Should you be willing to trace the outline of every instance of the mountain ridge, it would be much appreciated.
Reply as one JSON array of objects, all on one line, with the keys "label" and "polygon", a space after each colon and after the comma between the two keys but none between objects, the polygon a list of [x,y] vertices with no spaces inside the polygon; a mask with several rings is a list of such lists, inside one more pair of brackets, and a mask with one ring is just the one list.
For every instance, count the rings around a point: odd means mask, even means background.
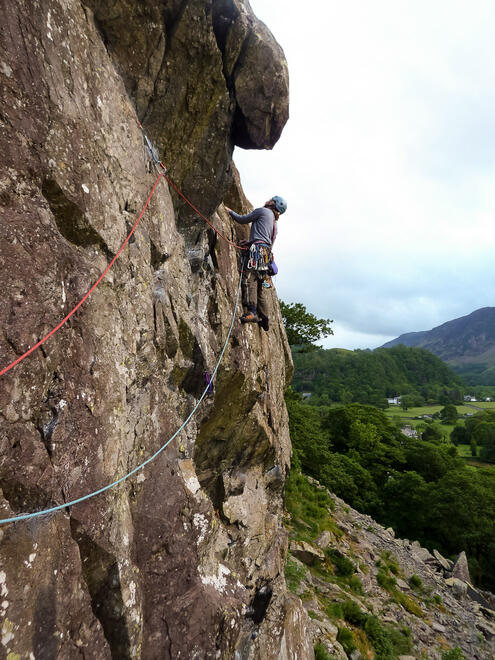
[{"label": "mountain ridge", "polygon": [[495,366],[495,307],[484,307],[474,311],[469,314],[446,322],[429,330],[405,333],[381,346],[380,348],[389,348],[401,344],[410,347],[419,347],[430,351],[444,361],[453,366],[463,366],[473,364],[485,364],[489,366]]}]

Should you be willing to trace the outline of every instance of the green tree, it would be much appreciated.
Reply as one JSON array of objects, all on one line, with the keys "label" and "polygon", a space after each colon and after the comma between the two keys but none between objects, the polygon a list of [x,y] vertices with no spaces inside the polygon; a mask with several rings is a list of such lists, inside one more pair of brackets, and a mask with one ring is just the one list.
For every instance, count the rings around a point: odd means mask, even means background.
[{"label": "green tree", "polygon": [[435,426],[432,424],[426,427],[422,434],[422,440],[426,442],[440,442],[442,439],[442,432]]},{"label": "green tree", "polygon": [[452,431],[450,435],[451,442],[456,446],[464,444],[469,444],[471,437],[469,431],[465,427],[461,425],[457,425]]},{"label": "green tree", "polygon": [[406,411],[411,407],[413,407],[415,403],[415,397],[412,395],[404,395],[402,396],[401,397],[401,404],[400,404],[403,410]]},{"label": "green tree", "polygon": [[327,319],[319,319],[314,315],[307,311],[304,305],[300,303],[291,303],[287,304],[280,300],[280,307],[288,341],[291,346],[297,346],[301,345],[307,348],[311,347],[316,348],[313,343],[334,333],[330,325],[334,321]]},{"label": "green tree", "polygon": [[442,553],[453,554],[463,547],[470,561],[470,568],[474,570],[471,576],[477,581],[484,578],[487,589],[492,589],[495,582],[495,554],[492,550],[495,546],[495,528],[493,524],[495,513],[495,481],[493,477],[492,469],[474,471],[463,468],[447,472],[442,478],[429,484],[424,535],[430,539],[434,538],[438,544],[438,548]]},{"label": "green tree", "polygon": [[476,441],[478,445],[490,445],[495,444],[495,424],[492,422],[480,421],[475,427],[472,436]]},{"label": "green tree", "polygon": [[393,473],[387,481],[383,493],[386,523],[394,528],[399,534],[413,538],[418,538],[423,531],[425,511],[427,506],[427,483],[417,472],[409,471],[401,473]]},{"label": "green tree", "polygon": [[295,371],[293,385],[297,391],[309,391],[319,395],[327,393],[331,401],[348,404],[354,401],[379,407],[385,406],[385,400],[400,393],[404,397],[408,407],[415,407],[424,403],[425,399],[437,401],[445,391],[458,390],[457,377],[438,357],[422,349],[398,346],[391,349],[361,350],[354,351],[339,349],[294,351],[293,355]]},{"label": "green tree", "polygon": [[319,409],[303,404],[301,395],[295,392],[289,386],[285,396],[286,403],[289,415],[289,429],[294,452],[293,463],[295,467],[316,478],[320,478],[320,470],[330,459],[326,435],[322,433]]},{"label": "green tree", "polygon": [[439,479],[448,472],[458,467],[463,462],[455,456],[451,456],[445,446],[441,446],[420,440],[411,440],[406,447],[405,453],[408,469],[416,472],[420,475],[427,481],[435,481]]},{"label": "green tree", "polygon": [[[488,463],[495,463],[495,438],[490,438],[482,447],[480,451],[480,459]],[[473,442],[475,442],[473,438]]]},{"label": "green tree", "polygon": [[455,405],[448,403],[440,412],[440,418],[444,424],[456,424],[458,417],[457,409]]}]

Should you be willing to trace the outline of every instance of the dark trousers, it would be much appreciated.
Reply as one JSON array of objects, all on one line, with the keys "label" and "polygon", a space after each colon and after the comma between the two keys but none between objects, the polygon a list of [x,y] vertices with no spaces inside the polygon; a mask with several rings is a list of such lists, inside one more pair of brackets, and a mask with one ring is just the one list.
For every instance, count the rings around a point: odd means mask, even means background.
[{"label": "dark trousers", "polygon": [[264,316],[268,317],[268,312],[267,297],[268,289],[262,286],[263,280],[258,277],[257,271],[253,269],[249,269],[243,278],[242,291],[243,305],[248,308],[249,311],[257,312],[259,316]]}]

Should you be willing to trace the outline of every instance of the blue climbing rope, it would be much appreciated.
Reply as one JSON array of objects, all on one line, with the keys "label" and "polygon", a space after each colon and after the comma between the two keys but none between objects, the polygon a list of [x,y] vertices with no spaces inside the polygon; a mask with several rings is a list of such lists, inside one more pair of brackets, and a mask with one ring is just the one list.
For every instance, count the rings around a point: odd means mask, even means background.
[{"label": "blue climbing rope", "polygon": [[[177,436],[187,425],[192,418],[210,389],[211,385],[210,382],[205,388],[200,398],[187,418],[168,440],[151,456],[124,476],[101,488],[88,494],[76,499],[50,508],[35,512],[15,516],[10,518],[0,519],[0,524],[12,523],[20,521],[32,519],[43,515],[47,515],[82,502],[102,493],[122,483],[154,460]],[[219,356],[216,366],[210,377],[211,382],[214,380],[222,360],[230,338],[236,317],[237,309],[240,295],[243,272],[244,268],[242,266],[241,269],[233,313],[230,325],[225,342]]]}]

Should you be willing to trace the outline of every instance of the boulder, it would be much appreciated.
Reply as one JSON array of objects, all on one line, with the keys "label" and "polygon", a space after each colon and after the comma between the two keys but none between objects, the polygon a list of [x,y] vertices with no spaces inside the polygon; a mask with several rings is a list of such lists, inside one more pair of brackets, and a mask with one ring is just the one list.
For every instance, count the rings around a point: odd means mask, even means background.
[{"label": "boulder", "polygon": [[422,547],[416,540],[410,546],[411,553],[414,558],[422,562],[426,562],[432,559],[432,555],[427,549]]},{"label": "boulder", "polygon": [[321,593],[327,596],[338,599],[339,597],[344,595],[343,589],[337,584],[320,579],[315,576],[311,576],[311,582],[314,587]]},{"label": "boulder", "polygon": [[455,561],[452,570],[452,577],[457,578],[466,582],[471,583],[469,568],[466,555],[463,550],[458,556]]},{"label": "boulder", "polygon": [[445,558],[440,554],[438,550],[434,549],[433,554],[435,558],[443,568],[447,571],[452,571],[454,564],[451,560]]},{"label": "boulder", "polygon": [[317,538],[315,541],[316,545],[323,550],[327,548],[334,539],[334,535],[328,530],[324,530]]},{"label": "boulder", "polygon": [[402,579],[401,578],[397,578],[396,581],[396,585],[401,589],[406,591],[410,591],[411,589],[410,585]]},{"label": "boulder", "polygon": [[316,619],[313,620],[314,625],[328,637],[330,637],[334,642],[337,638],[338,632],[338,627],[327,619],[323,618],[321,621]]},{"label": "boulder", "polygon": [[476,628],[481,631],[481,632],[486,639],[491,639],[495,638],[495,625],[489,623],[483,620],[481,620],[476,622]]},{"label": "boulder", "polygon": [[483,595],[474,587],[471,584],[467,583],[467,596],[473,601],[482,607],[486,608],[489,604]]},{"label": "boulder", "polygon": [[494,610],[487,607],[482,606],[481,605],[480,610],[484,617],[488,619],[493,622],[495,622],[495,612]]},{"label": "boulder", "polygon": [[228,82],[232,84],[236,104],[235,108],[233,140],[236,145],[245,148],[264,149],[271,148],[277,141],[288,118],[289,85],[287,65],[283,51],[266,25],[252,14],[249,4],[246,0],[220,0],[214,4],[213,22],[218,43],[223,53],[224,70]]},{"label": "boulder", "polygon": [[433,622],[432,626],[433,630],[434,630],[439,633],[445,633],[447,630],[447,628],[443,625],[439,623],[435,622]]},{"label": "boulder", "polygon": [[290,545],[290,551],[293,556],[297,558],[305,564],[310,566],[322,561],[324,561],[325,557],[321,550],[303,541],[292,541]]},{"label": "boulder", "polygon": [[486,600],[489,605],[490,610],[495,610],[495,594],[485,591],[481,591],[481,593]]},{"label": "boulder", "polygon": [[445,581],[448,586],[452,587],[454,595],[458,598],[460,598],[466,595],[468,586],[466,582],[454,577],[450,577]]}]

